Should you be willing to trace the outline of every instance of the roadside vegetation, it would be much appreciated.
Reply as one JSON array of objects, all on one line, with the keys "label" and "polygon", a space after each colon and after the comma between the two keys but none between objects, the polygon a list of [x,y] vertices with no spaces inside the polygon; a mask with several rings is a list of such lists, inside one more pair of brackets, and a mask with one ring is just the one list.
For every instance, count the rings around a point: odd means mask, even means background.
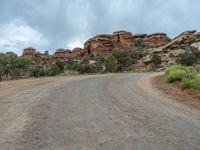
[{"label": "roadside vegetation", "polygon": [[199,71],[198,67],[185,66],[178,64],[180,65],[173,65],[169,67],[165,70],[165,77],[167,82],[171,83],[176,82],[180,82],[179,84],[181,88],[185,89],[186,88],[191,88],[195,89],[200,90],[200,69]]},{"label": "roadside vegetation", "polygon": [[112,55],[105,57],[99,56],[93,57],[95,56],[87,56],[81,59],[73,58],[68,58],[64,60],[39,59],[37,60],[29,58],[25,58],[19,57],[15,55],[5,54],[0,53],[0,80],[6,80],[23,78],[30,77],[46,77],[50,76],[63,75],[67,76],[72,75],[86,74],[113,73],[118,72],[133,71],[130,69],[132,65],[136,64],[139,59],[143,57],[143,48],[136,48],[132,50],[119,50],[112,53]]}]

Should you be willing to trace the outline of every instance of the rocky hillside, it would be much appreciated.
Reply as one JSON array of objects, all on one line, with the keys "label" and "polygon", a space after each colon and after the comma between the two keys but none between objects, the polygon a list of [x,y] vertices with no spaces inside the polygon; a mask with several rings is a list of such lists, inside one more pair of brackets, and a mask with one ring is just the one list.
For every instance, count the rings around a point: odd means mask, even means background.
[{"label": "rocky hillside", "polygon": [[105,34],[97,35],[91,38],[84,43],[84,48],[74,48],[73,50],[63,49],[57,49],[55,53],[51,57],[47,50],[43,53],[38,52],[33,48],[30,47],[25,49],[22,56],[25,57],[31,57],[34,59],[50,59],[54,60],[61,59],[65,59],[71,57],[79,58],[79,59],[83,58],[87,56],[107,56],[111,55],[115,51],[133,51],[138,47],[144,52],[143,58],[141,58],[135,66],[139,68],[147,68],[152,65],[152,57],[155,55],[161,57],[161,63],[158,67],[162,68],[170,64],[174,64],[180,55],[180,54],[193,51],[194,49],[200,51],[200,33],[195,30],[189,30],[191,31],[186,31],[182,33],[174,39],[170,39],[165,33],[156,33],[148,35],[146,34],[134,34],[130,32],[124,31],[117,31],[110,34]]}]

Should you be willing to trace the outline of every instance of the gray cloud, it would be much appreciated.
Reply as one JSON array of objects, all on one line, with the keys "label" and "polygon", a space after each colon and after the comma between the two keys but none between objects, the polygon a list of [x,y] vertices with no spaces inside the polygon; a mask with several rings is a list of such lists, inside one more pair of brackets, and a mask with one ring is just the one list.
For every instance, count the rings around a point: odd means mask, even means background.
[{"label": "gray cloud", "polygon": [[20,54],[23,48],[29,46],[35,47],[39,50],[50,50],[52,53],[57,48],[70,48],[80,46],[90,37],[100,33],[111,33],[116,30],[121,30],[121,29],[130,31],[134,33],[142,33],[165,32],[172,38],[181,32],[188,29],[200,29],[199,19],[200,9],[200,0],[169,0],[167,1],[161,0],[98,0],[100,1],[92,0],[36,0],[32,1],[28,0],[1,0],[0,5],[0,52],[5,51],[12,50]]}]

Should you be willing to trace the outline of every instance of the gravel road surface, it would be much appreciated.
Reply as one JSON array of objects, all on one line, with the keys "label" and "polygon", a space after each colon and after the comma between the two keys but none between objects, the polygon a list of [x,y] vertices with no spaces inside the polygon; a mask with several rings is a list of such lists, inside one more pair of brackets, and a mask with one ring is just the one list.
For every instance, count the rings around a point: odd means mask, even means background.
[{"label": "gravel road surface", "polygon": [[152,88],[150,82],[150,78],[158,74],[150,73],[128,73],[126,74],[100,75],[83,76],[30,79],[4,82],[0,83],[0,150],[200,150],[200,111],[192,109],[171,99],[166,95]]}]

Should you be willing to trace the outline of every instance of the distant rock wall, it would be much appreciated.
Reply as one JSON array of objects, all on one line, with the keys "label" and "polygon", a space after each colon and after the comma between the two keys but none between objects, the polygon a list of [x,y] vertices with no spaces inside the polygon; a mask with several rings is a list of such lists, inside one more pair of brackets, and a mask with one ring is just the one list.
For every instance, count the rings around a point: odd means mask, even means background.
[{"label": "distant rock wall", "polygon": [[146,34],[132,34],[131,32],[123,31],[117,31],[110,34],[106,34],[96,35],[95,37],[91,38],[84,43],[84,48],[80,48],[78,47],[73,49],[72,51],[67,49],[57,49],[55,53],[51,57],[47,50],[43,53],[37,52],[37,50],[31,47],[25,48],[23,52],[23,57],[30,57],[34,59],[44,59],[49,58],[53,60],[61,59],[65,59],[71,57],[78,58],[82,58],[89,55],[96,56],[106,56],[111,55],[113,51],[117,51],[121,50],[122,51],[135,49],[137,47],[142,47],[146,54],[146,56],[139,61],[139,66],[148,66],[152,64],[151,60],[152,56],[156,53],[162,57],[162,61],[161,66],[163,66],[174,63],[181,53],[183,53],[187,50],[190,50],[191,47],[195,48],[199,50],[200,48],[200,33],[195,30],[190,30],[182,33],[178,36],[172,40],[164,33],[156,33],[148,35]]},{"label": "distant rock wall", "polygon": [[37,52],[36,49],[35,49],[31,47],[27,47],[29,48],[25,48],[23,52],[22,57],[26,58],[29,57],[27,58],[38,59],[48,59],[50,56],[48,52],[49,51],[45,51],[44,53]]},{"label": "distant rock wall", "polygon": [[105,55],[110,55],[113,51],[118,50],[127,50],[134,49],[134,47],[138,46],[140,41],[140,44],[142,44],[147,48],[155,48],[163,46],[167,44],[171,41],[169,37],[164,33],[157,33],[149,35],[145,34],[137,34],[133,35],[131,32],[123,31],[117,31],[110,35],[98,35],[88,40],[84,45],[84,50],[94,55],[95,56],[100,55],[107,56]]}]

